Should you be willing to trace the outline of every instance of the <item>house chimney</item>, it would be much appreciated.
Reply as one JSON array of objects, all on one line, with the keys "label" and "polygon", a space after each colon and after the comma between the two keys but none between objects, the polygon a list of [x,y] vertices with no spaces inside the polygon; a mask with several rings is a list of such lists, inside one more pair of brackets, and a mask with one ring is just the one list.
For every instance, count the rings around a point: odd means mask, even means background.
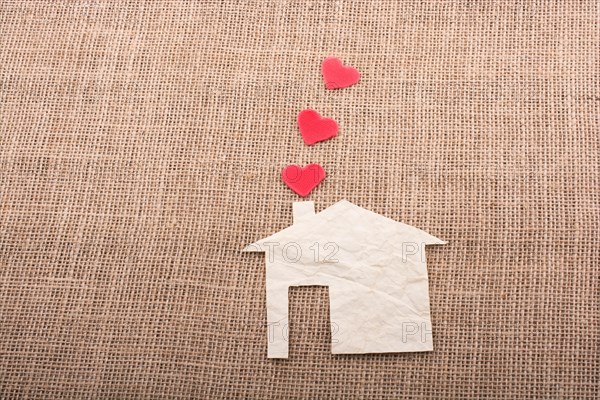
[{"label": "house chimney", "polygon": [[314,205],[314,201],[304,201],[300,202],[293,202],[293,223],[295,224],[310,216],[315,214]]}]

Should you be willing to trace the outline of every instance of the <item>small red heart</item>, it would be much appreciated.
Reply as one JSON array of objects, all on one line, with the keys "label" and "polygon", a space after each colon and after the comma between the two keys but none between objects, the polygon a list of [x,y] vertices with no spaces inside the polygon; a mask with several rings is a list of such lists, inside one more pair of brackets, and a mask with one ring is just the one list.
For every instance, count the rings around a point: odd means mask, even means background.
[{"label": "small red heart", "polygon": [[336,136],[338,131],[337,123],[332,118],[323,118],[317,111],[310,109],[305,109],[298,114],[298,125],[303,139],[308,146],[331,138]]},{"label": "small red heart", "polygon": [[325,171],[319,164],[310,164],[302,168],[297,165],[288,165],[283,169],[281,174],[283,182],[291,189],[299,195],[305,198],[325,177]]},{"label": "small red heart", "polygon": [[355,68],[343,65],[341,60],[335,57],[327,57],[322,64],[322,73],[324,82],[327,89],[335,89],[344,88],[352,85],[358,83],[361,74]]}]

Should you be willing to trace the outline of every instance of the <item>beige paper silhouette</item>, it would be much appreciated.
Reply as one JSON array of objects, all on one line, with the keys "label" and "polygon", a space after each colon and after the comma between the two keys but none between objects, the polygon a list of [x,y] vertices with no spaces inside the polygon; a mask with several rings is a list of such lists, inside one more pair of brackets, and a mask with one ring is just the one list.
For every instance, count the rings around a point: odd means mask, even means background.
[{"label": "beige paper silhouette", "polygon": [[288,358],[288,291],[290,286],[318,285],[329,287],[332,333],[332,354],[361,353],[416,352],[433,350],[425,246],[445,242],[419,229],[393,220],[342,200],[315,215],[313,202],[297,202],[293,204],[293,225],[246,247],[243,252],[266,252],[266,274],[268,341],[268,358]]}]

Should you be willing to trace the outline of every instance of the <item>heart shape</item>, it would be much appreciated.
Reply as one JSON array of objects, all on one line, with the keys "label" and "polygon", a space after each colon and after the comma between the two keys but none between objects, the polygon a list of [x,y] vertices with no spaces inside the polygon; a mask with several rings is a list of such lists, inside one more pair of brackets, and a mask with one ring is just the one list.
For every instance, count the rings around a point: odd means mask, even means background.
[{"label": "heart shape", "polygon": [[282,171],[281,176],[283,181],[286,185],[300,196],[305,197],[320,183],[322,182],[325,177],[325,171],[319,164],[309,164],[303,168],[298,165],[287,165]]},{"label": "heart shape", "polygon": [[324,82],[327,89],[335,89],[344,88],[352,85],[358,83],[361,74],[355,68],[343,65],[341,60],[335,57],[327,57],[322,64],[322,73]]},{"label": "heart shape", "polygon": [[318,142],[326,140],[336,136],[338,131],[338,127],[336,122],[333,119],[321,117],[317,111],[310,109],[304,109],[298,115],[298,125],[303,139],[307,145],[312,145]]}]

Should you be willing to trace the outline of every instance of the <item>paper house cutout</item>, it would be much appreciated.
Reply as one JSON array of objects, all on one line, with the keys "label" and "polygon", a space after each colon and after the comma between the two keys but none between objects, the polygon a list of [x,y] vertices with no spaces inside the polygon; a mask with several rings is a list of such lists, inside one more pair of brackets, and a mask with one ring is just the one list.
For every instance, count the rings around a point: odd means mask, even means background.
[{"label": "paper house cutout", "polygon": [[332,354],[362,353],[416,352],[433,350],[425,246],[445,242],[419,229],[393,220],[343,200],[316,214],[313,202],[297,202],[293,204],[293,225],[246,247],[245,252],[266,252],[266,276],[268,351],[268,358],[288,358],[288,291],[290,286],[325,286],[329,288],[332,341]]}]

